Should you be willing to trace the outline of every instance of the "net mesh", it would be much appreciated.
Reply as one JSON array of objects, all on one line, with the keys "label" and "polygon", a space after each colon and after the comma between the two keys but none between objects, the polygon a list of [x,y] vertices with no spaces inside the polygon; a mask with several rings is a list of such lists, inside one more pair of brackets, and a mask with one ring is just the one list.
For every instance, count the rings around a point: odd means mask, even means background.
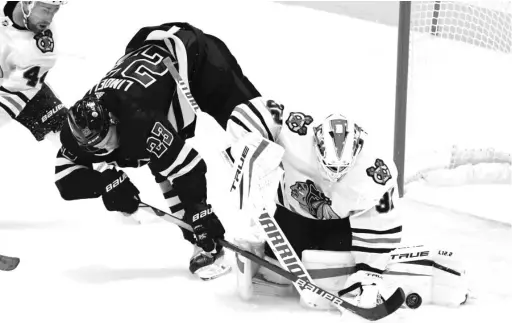
[{"label": "net mesh", "polygon": [[[412,3],[411,16],[407,113],[406,154],[404,179],[406,184],[421,178],[432,177],[432,172],[470,165],[493,164],[504,164],[503,168],[495,168],[500,174],[495,176],[481,171],[481,167],[471,168],[469,176],[476,178],[479,174],[495,181],[510,183],[511,144],[512,132],[508,116],[512,111],[512,52],[512,4],[508,1],[456,2],[446,1],[421,1]],[[436,172],[436,179],[447,177]]]}]

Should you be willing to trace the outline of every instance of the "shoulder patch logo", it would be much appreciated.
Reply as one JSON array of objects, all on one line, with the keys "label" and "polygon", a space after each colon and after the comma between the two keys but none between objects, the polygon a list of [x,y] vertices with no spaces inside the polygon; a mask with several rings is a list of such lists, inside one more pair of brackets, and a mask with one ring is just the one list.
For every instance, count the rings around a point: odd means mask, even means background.
[{"label": "shoulder patch logo", "polygon": [[313,122],[313,118],[310,116],[300,112],[291,112],[286,122],[287,125],[289,129],[293,132],[298,134],[302,136],[307,134],[307,125],[311,124]]},{"label": "shoulder patch logo", "polygon": [[38,48],[42,53],[53,52],[54,48],[54,43],[52,31],[48,29],[38,33],[34,36],[35,41],[36,39],[36,44]]},{"label": "shoulder patch logo", "polygon": [[299,204],[301,208],[313,216],[320,220],[341,219],[334,211],[331,206],[332,202],[312,181],[308,179],[306,182],[297,182],[290,187],[291,191],[291,195]]},{"label": "shoulder patch logo", "polygon": [[376,159],[375,164],[375,165],[366,169],[366,171],[367,175],[373,179],[375,183],[382,185],[385,185],[392,177],[389,170],[388,166],[380,159]]}]

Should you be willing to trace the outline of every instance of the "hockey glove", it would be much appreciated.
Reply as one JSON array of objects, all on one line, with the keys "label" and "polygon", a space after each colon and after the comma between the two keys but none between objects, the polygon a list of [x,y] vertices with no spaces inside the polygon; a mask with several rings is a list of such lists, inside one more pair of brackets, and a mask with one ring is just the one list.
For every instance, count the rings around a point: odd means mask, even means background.
[{"label": "hockey glove", "polygon": [[102,178],[104,181],[104,191],[102,195],[103,202],[107,210],[112,211],[117,211],[132,214],[138,209],[140,200],[138,196],[139,191],[122,170],[112,169],[108,169],[102,173]]},{"label": "hockey glove", "polygon": [[37,93],[27,104],[16,118],[17,121],[31,131],[36,140],[41,141],[45,139],[46,135],[53,131],[55,133],[60,131],[67,118],[67,109],[48,86],[44,83]]},{"label": "hockey glove", "polygon": [[218,252],[221,248],[216,248],[215,240],[219,238],[224,238],[225,229],[220,221],[212,209],[210,205],[199,207],[197,212],[191,213],[186,218],[188,223],[192,226],[196,239],[196,245],[198,246],[207,252],[212,252],[215,248]]}]

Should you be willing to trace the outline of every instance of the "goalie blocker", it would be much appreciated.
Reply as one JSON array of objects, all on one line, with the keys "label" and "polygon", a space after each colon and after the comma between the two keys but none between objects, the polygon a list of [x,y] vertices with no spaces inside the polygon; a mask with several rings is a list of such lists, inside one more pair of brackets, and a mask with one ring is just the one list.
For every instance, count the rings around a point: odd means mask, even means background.
[{"label": "goalie blocker", "polygon": [[[414,310],[423,304],[430,304],[448,306],[457,306],[465,303],[469,294],[468,281],[461,260],[455,252],[421,246],[399,248],[390,253],[390,262],[383,275],[383,284],[380,288],[383,298],[389,297],[398,286],[404,290],[406,297],[406,305]],[[350,252],[313,250],[303,250],[302,255],[302,261],[316,285],[330,292],[335,293],[344,288],[348,276],[355,272],[355,262]],[[293,287],[288,281],[270,271],[260,267],[242,256],[237,255],[237,287],[239,296],[246,301],[257,295],[278,296],[290,295]],[[243,248],[257,254],[278,265],[275,260],[264,255],[264,242],[255,240],[239,240],[235,241]],[[321,298],[317,298],[316,309],[332,309],[332,304]]]}]

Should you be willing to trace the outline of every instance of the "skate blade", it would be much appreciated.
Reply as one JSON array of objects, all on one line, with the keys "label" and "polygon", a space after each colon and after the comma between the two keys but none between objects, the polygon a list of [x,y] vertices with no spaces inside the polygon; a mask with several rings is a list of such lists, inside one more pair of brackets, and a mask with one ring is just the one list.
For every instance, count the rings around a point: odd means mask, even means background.
[{"label": "skate blade", "polygon": [[0,270],[5,271],[11,271],[17,268],[20,262],[20,259],[16,257],[14,257],[0,256]]},{"label": "skate blade", "polygon": [[232,267],[228,265],[222,264],[213,263],[213,264],[200,268],[193,274],[197,275],[200,279],[207,281],[212,280],[225,275],[229,273],[231,271]]}]

